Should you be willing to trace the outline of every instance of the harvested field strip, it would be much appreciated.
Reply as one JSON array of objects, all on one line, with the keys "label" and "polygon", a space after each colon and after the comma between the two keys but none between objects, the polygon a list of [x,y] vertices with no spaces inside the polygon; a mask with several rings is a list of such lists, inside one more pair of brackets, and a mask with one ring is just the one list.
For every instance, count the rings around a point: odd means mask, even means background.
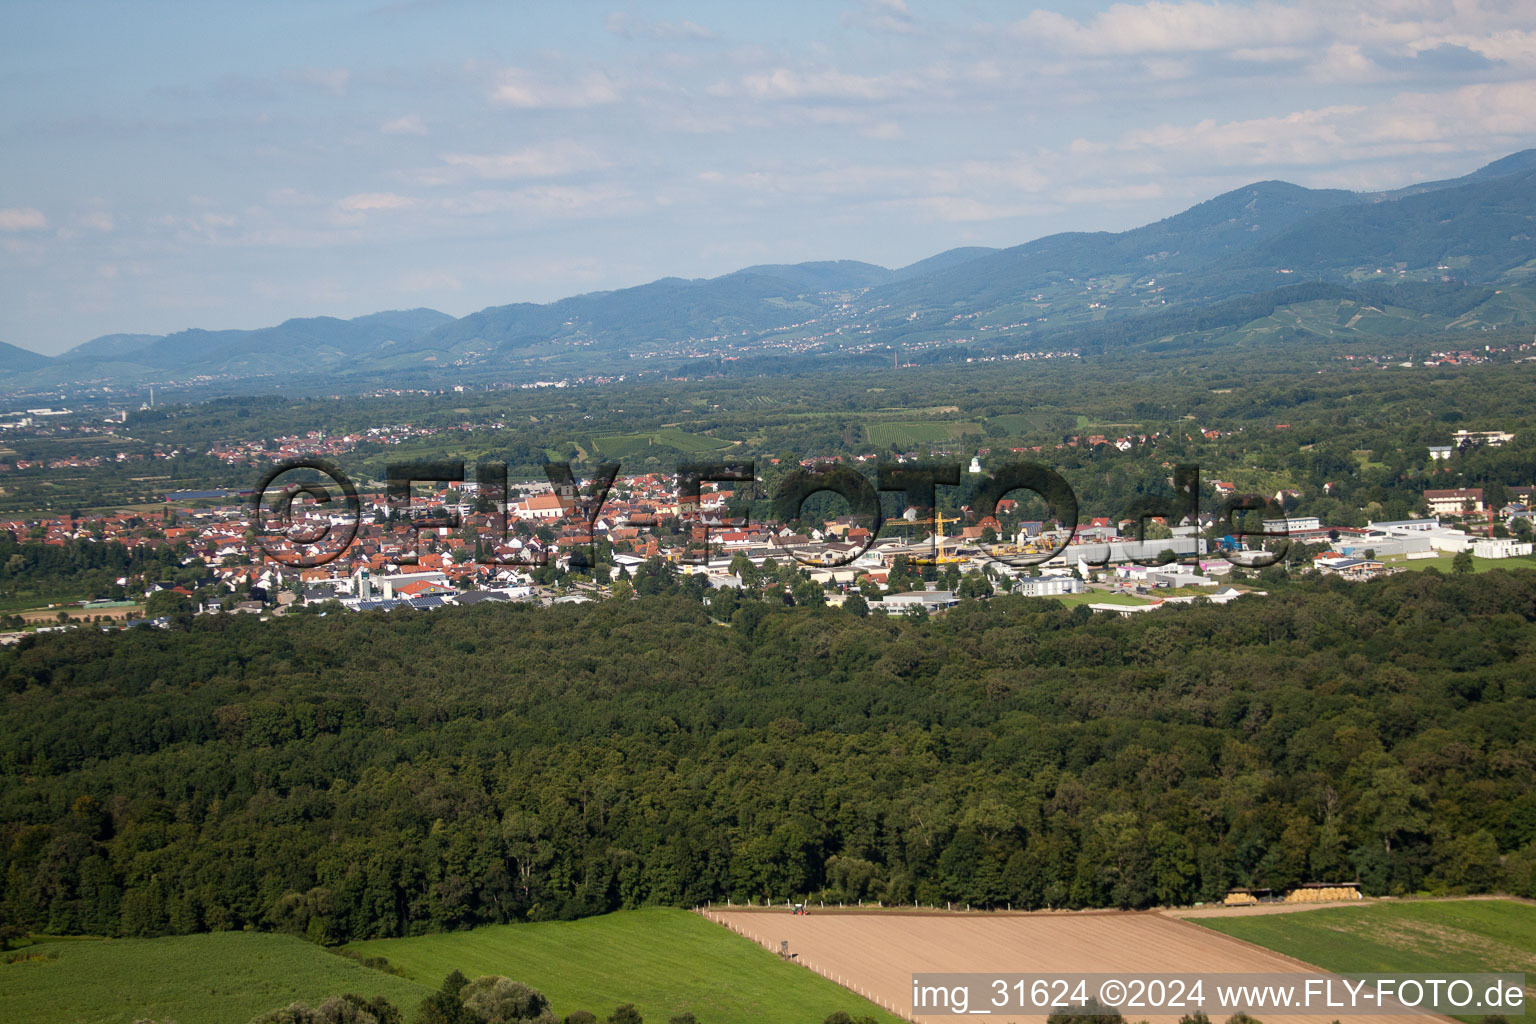
[{"label": "harvested field strip", "polygon": [[[785,939],[800,963],[904,1015],[911,1013],[911,976],[918,972],[1076,973],[1174,974],[1179,973],[1303,973],[1309,965],[1158,913],[939,914],[916,912],[816,912],[800,917],[783,910],[713,910],[706,916],[773,950]],[[1371,1024],[1423,1024],[1434,1017],[1371,1016]],[[1329,1024],[1338,1014],[1284,1017],[1285,1024]],[[915,1018],[923,1024],[957,1024],[967,1016],[925,1014]],[[1182,1014],[1156,1015],[1133,1011],[1128,1019],[1174,1024]]]}]

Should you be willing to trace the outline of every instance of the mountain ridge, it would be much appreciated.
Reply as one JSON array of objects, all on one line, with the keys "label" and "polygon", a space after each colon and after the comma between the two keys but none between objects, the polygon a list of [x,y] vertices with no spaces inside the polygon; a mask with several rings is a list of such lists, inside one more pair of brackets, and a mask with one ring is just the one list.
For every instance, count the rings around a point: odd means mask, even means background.
[{"label": "mountain ridge", "polygon": [[[754,265],[709,279],[665,278],[630,287],[577,295],[550,302],[495,305],[458,318],[430,309],[384,311],[353,318],[305,317],[254,330],[186,330],[167,335],[105,334],[51,358],[13,345],[0,348],[0,367],[33,383],[63,383],[107,376],[164,380],[166,374],[278,378],[307,370],[352,374],[508,368],[689,357],[781,337],[803,347],[850,330],[849,317],[865,315],[860,331],[904,343],[959,317],[1012,316],[1020,324],[1093,310],[1092,320],[1114,320],[1197,303],[1219,303],[1309,279],[1348,284],[1376,265],[1482,284],[1536,259],[1536,148],[1511,154],[1459,178],[1376,193],[1309,188],[1277,180],[1258,181],[1213,197],[1157,222],[1120,232],[1063,232],[1002,249],[961,246],[896,269],[850,260]],[[1097,288],[1108,301],[1091,301]]]}]

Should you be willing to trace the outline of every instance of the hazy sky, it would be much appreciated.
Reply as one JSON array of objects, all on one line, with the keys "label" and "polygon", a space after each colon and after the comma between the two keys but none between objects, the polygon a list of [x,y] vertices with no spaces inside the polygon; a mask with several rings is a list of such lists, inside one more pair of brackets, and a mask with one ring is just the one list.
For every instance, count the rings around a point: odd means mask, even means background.
[{"label": "hazy sky", "polygon": [[0,340],[51,353],[104,333],[263,326],[294,316],[345,315],[428,304],[458,316],[482,307],[642,283],[661,276],[711,276],[754,263],[853,258],[895,267],[961,244],[1014,245],[1057,230],[1130,228],[1249,181],[1278,177],[1306,185],[1374,189],[1460,174],[1536,141],[1536,4],[1529,0],[1317,0],[1268,3],[923,3],[916,0],[749,4],[487,3],[8,3],[0,25]]}]

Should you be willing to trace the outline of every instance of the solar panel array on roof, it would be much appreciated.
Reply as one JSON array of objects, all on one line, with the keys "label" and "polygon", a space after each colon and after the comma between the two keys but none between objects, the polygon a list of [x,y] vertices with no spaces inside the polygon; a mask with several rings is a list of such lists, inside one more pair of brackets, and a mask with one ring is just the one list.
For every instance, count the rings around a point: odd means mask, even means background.
[{"label": "solar panel array on roof", "polygon": [[374,599],[361,601],[355,606],[357,611],[391,611],[401,609],[430,610],[446,606],[444,598],[437,595],[428,595],[420,597],[405,599]]},{"label": "solar panel array on roof", "polygon": [[387,611],[392,610],[404,602],[394,599],[376,599],[360,601],[356,606],[358,611],[372,611],[376,610]]},{"label": "solar panel array on roof", "polygon": [[455,595],[453,603],[462,606],[474,605],[486,601],[494,601],[505,602],[511,598],[506,593],[493,591],[469,591]]}]

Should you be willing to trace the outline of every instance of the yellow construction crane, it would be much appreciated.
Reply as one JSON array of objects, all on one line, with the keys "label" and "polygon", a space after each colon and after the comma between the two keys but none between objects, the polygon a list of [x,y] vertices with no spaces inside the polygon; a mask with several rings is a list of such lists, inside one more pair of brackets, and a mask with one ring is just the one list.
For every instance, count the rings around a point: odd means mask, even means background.
[{"label": "yellow construction crane", "polygon": [[904,519],[905,522],[915,525],[927,525],[935,527],[936,553],[932,560],[924,558],[915,558],[910,560],[916,564],[944,564],[957,563],[962,560],[957,557],[946,557],[944,553],[944,526],[949,523],[957,523],[961,521],[961,516],[945,517],[936,509],[932,517],[924,519]]}]

